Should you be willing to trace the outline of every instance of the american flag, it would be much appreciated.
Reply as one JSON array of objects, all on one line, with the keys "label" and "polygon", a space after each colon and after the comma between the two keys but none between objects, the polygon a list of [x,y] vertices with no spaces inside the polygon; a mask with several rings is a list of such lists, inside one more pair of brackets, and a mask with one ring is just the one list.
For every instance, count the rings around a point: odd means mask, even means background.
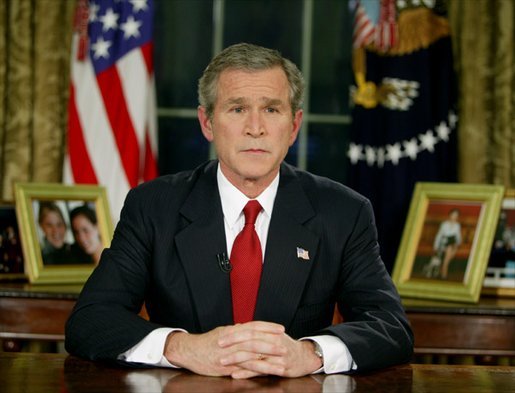
[{"label": "american flag", "polygon": [[353,30],[353,48],[360,48],[373,44],[381,51],[387,51],[390,47],[394,46],[397,40],[396,11],[395,0],[356,0],[351,3],[351,8],[355,10],[355,14]]},{"label": "american flag", "polygon": [[156,154],[157,150],[157,131],[155,113],[155,92],[152,53],[153,49],[152,32],[153,4],[151,0],[78,0],[73,43],[68,129],[68,150],[64,165],[64,183],[104,184],[107,190],[113,218],[116,222],[128,190],[143,181],[149,180],[157,176]]},{"label": "american flag", "polygon": [[297,247],[297,258],[305,260],[309,260],[309,252],[303,248]]}]

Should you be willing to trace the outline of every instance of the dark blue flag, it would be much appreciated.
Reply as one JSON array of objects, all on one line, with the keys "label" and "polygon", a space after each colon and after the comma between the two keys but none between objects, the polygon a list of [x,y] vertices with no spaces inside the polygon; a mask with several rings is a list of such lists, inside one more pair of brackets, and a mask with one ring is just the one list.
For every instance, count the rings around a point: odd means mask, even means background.
[{"label": "dark blue flag", "polygon": [[456,181],[457,165],[457,123],[455,77],[453,68],[450,29],[443,8],[439,2],[434,0],[420,1],[368,0],[356,3],[353,62],[356,85],[351,93],[354,102],[350,142],[347,155],[350,162],[349,185],[370,199],[374,207],[383,257],[387,268],[391,271],[397,252],[414,186],[417,181]]}]

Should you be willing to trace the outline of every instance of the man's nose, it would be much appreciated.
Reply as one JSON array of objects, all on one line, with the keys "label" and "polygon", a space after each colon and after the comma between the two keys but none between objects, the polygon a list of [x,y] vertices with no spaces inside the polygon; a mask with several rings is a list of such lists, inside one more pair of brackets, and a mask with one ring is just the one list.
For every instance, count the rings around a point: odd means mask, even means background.
[{"label": "man's nose", "polygon": [[247,135],[256,136],[262,136],[265,132],[265,128],[262,115],[264,115],[258,110],[251,110],[248,114],[246,121],[245,127],[245,131]]}]

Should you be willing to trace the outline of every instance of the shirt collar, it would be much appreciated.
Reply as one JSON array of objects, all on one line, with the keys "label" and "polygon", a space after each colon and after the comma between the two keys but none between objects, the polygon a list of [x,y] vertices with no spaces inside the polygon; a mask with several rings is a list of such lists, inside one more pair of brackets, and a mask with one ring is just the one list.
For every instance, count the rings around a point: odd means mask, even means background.
[{"label": "shirt collar", "polygon": [[[218,165],[217,172],[217,179],[219,192],[224,216],[230,228],[232,228],[236,223],[245,206],[250,199],[233,185],[225,176]],[[263,208],[263,213],[267,215],[269,219],[272,214],[273,207],[279,183],[279,172],[269,186],[256,198]]]}]

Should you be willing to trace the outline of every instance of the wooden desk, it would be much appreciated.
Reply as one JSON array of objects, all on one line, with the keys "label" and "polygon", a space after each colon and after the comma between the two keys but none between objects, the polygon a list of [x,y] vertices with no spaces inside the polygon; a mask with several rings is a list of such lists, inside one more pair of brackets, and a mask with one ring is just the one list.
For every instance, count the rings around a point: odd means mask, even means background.
[{"label": "wooden desk", "polygon": [[81,290],[81,286],[32,286],[28,284],[0,284],[0,339],[8,340],[16,339],[64,341],[64,326]]},{"label": "wooden desk", "polygon": [[491,356],[515,356],[515,299],[504,299],[483,297],[478,304],[465,304],[408,299],[404,299],[403,303],[410,321],[415,337],[415,354]]},{"label": "wooden desk", "polygon": [[188,372],[165,369],[145,369],[123,368],[87,361],[61,354],[0,353],[0,385],[3,392],[15,393],[22,392],[65,392],[69,393],[92,392],[220,392],[312,392],[386,392],[450,392],[454,393],[495,392],[512,392],[515,385],[515,367],[470,366],[404,365],[361,375],[318,375],[292,379],[269,377],[262,377],[249,380],[233,380],[229,378],[215,378],[198,376]]},{"label": "wooden desk", "polygon": [[[482,298],[477,305],[450,303],[407,299],[403,301],[415,335],[415,353],[419,355],[425,354],[444,355],[468,355],[515,356],[515,299]],[[0,284],[0,339],[9,340],[22,339],[63,341],[64,337],[64,324],[74,305],[80,291],[80,286],[33,286],[26,284]]]}]

